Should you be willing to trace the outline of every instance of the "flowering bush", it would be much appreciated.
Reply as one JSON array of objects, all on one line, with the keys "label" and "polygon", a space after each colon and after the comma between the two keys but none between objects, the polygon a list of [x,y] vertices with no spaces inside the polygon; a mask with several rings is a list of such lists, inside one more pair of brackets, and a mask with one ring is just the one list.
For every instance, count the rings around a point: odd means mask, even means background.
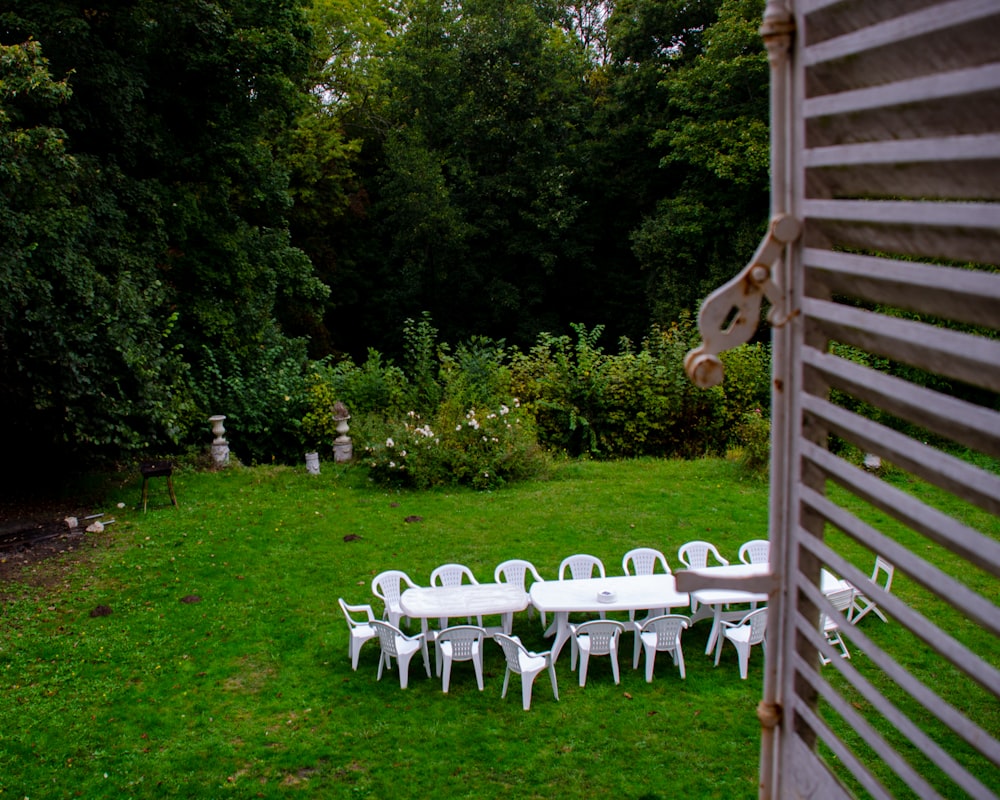
[{"label": "flowering bush", "polygon": [[537,473],[544,463],[530,420],[515,401],[493,409],[466,409],[464,413],[451,411],[444,405],[433,425],[425,421],[415,411],[410,411],[402,421],[388,426],[385,438],[365,446],[364,458],[373,480],[383,484],[413,486],[419,488],[452,484],[464,484],[479,489],[497,488],[508,481],[525,478]]}]

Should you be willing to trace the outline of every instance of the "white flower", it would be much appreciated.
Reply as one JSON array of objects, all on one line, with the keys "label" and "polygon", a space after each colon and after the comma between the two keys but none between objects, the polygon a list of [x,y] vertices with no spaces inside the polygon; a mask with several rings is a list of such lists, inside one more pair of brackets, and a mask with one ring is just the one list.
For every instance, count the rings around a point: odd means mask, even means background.
[{"label": "white flower", "polygon": [[394,446],[394,442],[392,438],[391,437],[386,439],[386,447],[389,448],[393,448]]},{"label": "white flower", "polygon": [[458,424],[455,430],[457,431],[461,431],[462,427],[462,425],[460,424]]},{"label": "white flower", "polygon": [[389,463],[389,467],[391,468],[395,468],[396,466],[395,462],[394,461],[390,461]]},{"label": "white flower", "polygon": [[499,412],[501,416],[508,414],[510,410],[506,405],[501,405]]},{"label": "white flower", "polygon": [[488,442],[488,437],[484,435],[483,437],[482,435],[482,441],[484,442]]},{"label": "white flower", "polygon": [[400,452],[401,457],[405,458],[407,454],[405,450],[404,450]]}]

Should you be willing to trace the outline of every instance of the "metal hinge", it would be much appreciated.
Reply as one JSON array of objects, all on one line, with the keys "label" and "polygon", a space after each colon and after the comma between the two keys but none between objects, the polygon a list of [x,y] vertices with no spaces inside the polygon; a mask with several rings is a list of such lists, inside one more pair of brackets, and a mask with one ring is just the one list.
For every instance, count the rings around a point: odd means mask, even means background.
[{"label": "metal hinge", "polygon": [[766,297],[772,306],[767,319],[770,324],[777,327],[786,323],[794,315],[786,312],[783,292],[774,278],[772,268],[782,254],[785,246],[798,238],[803,227],[799,219],[779,213],[771,219],[768,232],[749,263],[738,275],[709,295],[702,305],[699,315],[699,327],[702,337],[702,345],[688,353],[685,359],[685,369],[690,380],[699,388],[709,388],[722,382],[724,369],[718,354],[748,341],[756,329],[762,300]]}]

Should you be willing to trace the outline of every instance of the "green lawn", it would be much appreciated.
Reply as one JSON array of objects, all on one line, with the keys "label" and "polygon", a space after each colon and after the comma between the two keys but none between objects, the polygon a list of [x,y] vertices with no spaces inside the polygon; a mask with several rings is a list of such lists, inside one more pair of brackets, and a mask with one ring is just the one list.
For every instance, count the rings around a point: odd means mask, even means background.
[{"label": "green lawn", "polygon": [[[0,794],[7,797],[394,797],[755,798],[759,730],[754,710],[761,690],[762,658],[754,652],[748,681],[739,680],[735,651],[727,648],[718,669],[704,653],[708,622],[684,634],[687,680],[661,655],[652,685],[631,668],[631,635],[625,636],[621,686],[614,685],[606,658],[592,661],[587,687],[578,688],[566,647],[557,666],[561,701],[555,702],[544,674],[537,679],[531,711],[522,712],[517,678],[506,700],[500,698],[504,667],[499,647],[488,642],[485,692],[478,692],[470,664],[456,664],[449,696],[413,662],[409,689],[401,691],[394,671],[376,682],[377,644],[365,645],[357,673],[350,670],[347,629],[336,601],[371,602],[370,579],[381,570],[401,569],[425,585],[434,566],[452,561],[467,564],[481,581],[492,580],[494,565],[508,558],[527,558],[550,580],[563,556],[582,551],[601,557],[610,574],[621,574],[621,555],[636,545],[657,547],[676,568],[676,547],[691,539],[709,539],[732,561],[741,542],[767,534],[767,488],[762,482],[743,479],[732,463],[641,460],[622,463],[571,463],[560,466],[549,479],[486,494],[463,490],[400,494],[374,488],[359,469],[325,465],[319,477],[291,468],[232,469],[217,473],[180,472],[173,477],[181,507],[170,507],[154,482],[149,513],[134,510],[140,491],[134,479],[114,491],[107,504],[119,521],[61,564],[40,566],[20,584],[0,587],[6,600],[0,632]],[[514,628],[530,648],[545,649],[539,621],[520,614]],[[33,585],[43,571],[59,580],[45,589]],[[110,616],[90,616],[98,604],[111,607]]]}]

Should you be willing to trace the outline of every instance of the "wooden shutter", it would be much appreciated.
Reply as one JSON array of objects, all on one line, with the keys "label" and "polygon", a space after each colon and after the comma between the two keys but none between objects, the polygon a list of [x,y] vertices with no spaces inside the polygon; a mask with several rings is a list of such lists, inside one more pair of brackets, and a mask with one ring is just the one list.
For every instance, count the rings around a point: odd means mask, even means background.
[{"label": "wooden shutter", "polygon": [[[775,331],[771,525],[773,585],[762,721],[761,798],[950,797],[996,798],[1000,790],[1000,473],[1000,33],[999,0],[791,0],[769,3],[763,30],[773,57],[772,162],[774,215],[792,219],[795,242],[778,236],[779,258],[758,275],[763,290],[781,310]],[[888,623],[870,614],[857,625],[840,624],[850,660],[828,645],[817,624],[822,615],[837,613],[818,588],[822,567],[849,581],[877,602]],[[877,555],[896,568],[890,593],[872,586],[869,578]],[[723,299],[702,319],[731,319],[741,301]],[[719,330],[705,330],[699,358],[710,359]]]}]

